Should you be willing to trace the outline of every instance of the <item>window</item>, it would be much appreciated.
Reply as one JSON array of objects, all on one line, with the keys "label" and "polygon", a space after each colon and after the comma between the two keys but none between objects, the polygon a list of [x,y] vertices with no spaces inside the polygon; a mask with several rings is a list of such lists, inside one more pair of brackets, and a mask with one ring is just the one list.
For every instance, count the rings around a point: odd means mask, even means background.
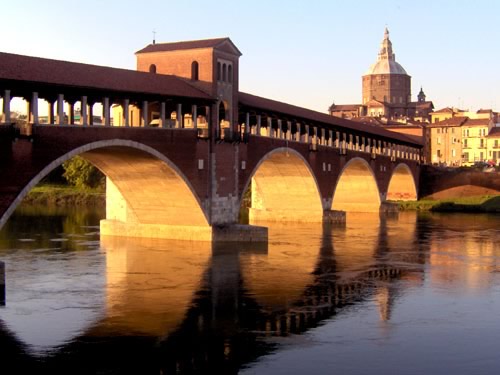
[{"label": "window", "polygon": [[442,156],[440,148],[439,150],[438,148],[437,153],[438,158],[441,158]]},{"label": "window", "polygon": [[467,139],[464,139],[464,148],[467,148],[468,147],[467,143]]},{"label": "window", "polygon": [[480,139],[480,147],[483,148],[484,148],[484,139]]},{"label": "window", "polygon": [[228,79],[229,83],[232,83],[233,79],[233,72],[232,65],[229,65],[228,68]]},{"label": "window", "polygon": [[217,64],[217,80],[220,81],[221,79],[221,64],[219,61]]},{"label": "window", "polygon": [[451,133],[455,133],[455,128],[451,128]]},{"label": "window", "polygon": [[456,150],[454,149],[452,149],[452,157],[455,157],[456,155]]},{"label": "window", "polygon": [[464,152],[463,156],[463,160],[467,162],[468,160],[469,162],[469,154],[468,152]]},{"label": "window", "polygon": [[224,83],[227,79],[227,66],[228,65],[224,64],[222,66],[222,81],[224,81]]},{"label": "window", "polygon": [[441,129],[439,128],[437,128],[437,134],[440,134],[441,133]]},{"label": "window", "polygon": [[193,61],[191,65],[191,79],[196,81],[199,80],[199,65],[197,61]]},{"label": "window", "polygon": [[151,73],[155,73],[157,72],[157,68],[155,64],[151,64],[149,68],[149,72]]},{"label": "window", "polygon": [[441,137],[437,137],[437,144],[441,144]]}]

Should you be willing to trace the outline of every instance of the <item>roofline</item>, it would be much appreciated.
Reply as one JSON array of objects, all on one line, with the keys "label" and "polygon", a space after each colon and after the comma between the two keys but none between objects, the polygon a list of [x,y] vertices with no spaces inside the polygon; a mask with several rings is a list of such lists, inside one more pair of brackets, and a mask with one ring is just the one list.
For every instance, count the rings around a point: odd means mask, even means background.
[{"label": "roofline", "polygon": [[221,45],[224,41],[229,41],[236,51],[238,52],[239,56],[243,55],[242,53],[236,46],[229,37],[223,37],[219,38],[212,38],[198,39],[183,41],[185,40],[175,42],[171,42],[157,43],[149,44],[145,47],[135,52],[134,55],[145,53],[151,53],[172,52],[176,50],[168,51],[162,51],[140,52],[152,45],[170,45],[184,43],[190,43],[201,42],[221,40],[213,46],[206,47],[202,47],[184,48],[178,50],[191,50],[206,49],[215,48]]}]

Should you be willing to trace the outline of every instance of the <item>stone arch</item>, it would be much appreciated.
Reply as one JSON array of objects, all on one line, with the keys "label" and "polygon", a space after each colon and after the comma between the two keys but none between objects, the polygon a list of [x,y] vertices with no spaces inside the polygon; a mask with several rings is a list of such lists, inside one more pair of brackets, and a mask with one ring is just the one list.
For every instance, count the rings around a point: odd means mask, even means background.
[{"label": "stone arch", "polygon": [[0,220],[0,228],[4,224],[25,196],[47,175],[54,169],[74,156],[79,155],[92,163],[107,176],[107,182],[115,194],[121,195],[123,204],[127,208],[122,214],[138,224],[154,224],[159,223],[168,225],[189,226],[208,226],[209,220],[193,187],[177,166],[162,154],[149,146],[133,141],[115,139],[95,142],[77,148],[57,158],[39,172],[22,190],[7,210]]},{"label": "stone arch", "polygon": [[155,64],[151,64],[149,68],[149,72],[151,73],[155,73],[154,74],[157,72],[157,68]]},{"label": "stone arch", "polygon": [[268,221],[299,222],[322,222],[323,212],[322,202],[316,178],[307,161],[295,150],[287,148],[278,148],[265,155],[255,167],[245,186],[244,193],[251,187],[251,207],[249,211],[249,218],[251,222],[263,220]]},{"label": "stone arch", "polygon": [[370,166],[364,159],[358,158],[353,158],[345,165],[339,176],[334,192],[332,203],[332,210],[340,210],[348,212],[379,212],[381,200],[379,190],[374,173]]},{"label": "stone arch", "polygon": [[417,200],[417,190],[414,178],[412,173],[409,167],[404,163],[399,163],[393,171],[388,187],[387,194],[387,200],[401,200],[406,201]]}]

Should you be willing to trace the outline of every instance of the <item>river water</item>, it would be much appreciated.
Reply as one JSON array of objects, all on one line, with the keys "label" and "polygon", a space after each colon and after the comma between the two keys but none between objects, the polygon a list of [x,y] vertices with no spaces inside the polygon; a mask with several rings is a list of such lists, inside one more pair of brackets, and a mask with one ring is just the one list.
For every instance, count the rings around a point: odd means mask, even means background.
[{"label": "river water", "polygon": [[345,226],[297,225],[270,225],[268,244],[238,244],[216,245],[159,240],[100,237],[98,223],[104,212],[94,209],[56,209],[25,207],[17,210],[0,233],[0,259],[6,263],[6,305],[0,308],[0,373],[101,374],[426,374],[499,374],[500,364],[500,216],[401,213],[398,217],[381,218],[373,215],[349,215]]}]

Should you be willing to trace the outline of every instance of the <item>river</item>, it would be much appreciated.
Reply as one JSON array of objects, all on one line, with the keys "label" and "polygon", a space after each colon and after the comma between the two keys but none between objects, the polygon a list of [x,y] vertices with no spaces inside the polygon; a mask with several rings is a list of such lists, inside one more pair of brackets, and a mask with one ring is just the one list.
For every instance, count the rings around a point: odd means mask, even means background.
[{"label": "river", "polygon": [[397,217],[381,218],[377,215],[350,214],[346,225],[270,225],[268,244],[228,244],[224,245],[144,239],[103,238],[99,237],[99,219],[104,214],[97,209],[20,207],[0,232],[0,258],[6,265],[6,304],[0,308],[1,373],[100,374],[417,374],[498,374],[500,367],[498,349],[500,342],[500,215],[420,214],[403,212]]}]

